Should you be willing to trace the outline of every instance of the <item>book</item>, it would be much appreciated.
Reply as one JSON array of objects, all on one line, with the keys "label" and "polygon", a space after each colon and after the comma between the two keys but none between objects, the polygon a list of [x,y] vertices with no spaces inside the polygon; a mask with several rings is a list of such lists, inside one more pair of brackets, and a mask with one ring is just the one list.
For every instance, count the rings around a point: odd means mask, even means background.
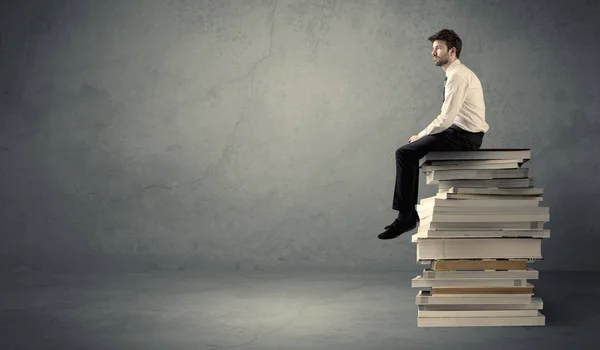
[{"label": "book", "polygon": [[433,161],[446,161],[450,160],[454,161],[459,160],[497,160],[518,159],[522,159],[524,163],[531,159],[531,149],[480,149],[475,151],[452,151],[430,152],[420,160],[420,165],[426,164]]},{"label": "book", "polygon": [[533,188],[535,179],[531,178],[521,178],[505,179],[501,178],[487,179],[462,179],[444,180],[440,180],[437,182],[440,191],[444,191],[453,187],[487,188],[493,188],[504,189],[508,188],[517,189]]},{"label": "book", "polygon": [[[457,315],[457,312],[466,311],[493,311],[491,310],[500,311],[527,310],[543,310],[543,300],[538,297],[532,297],[529,302],[517,304],[472,304],[424,304],[418,305],[418,310],[427,311],[438,311],[448,312],[447,315]],[[454,310],[454,314],[450,312]]]},{"label": "book", "polygon": [[[491,269],[483,266],[473,270],[465,269],[440,270],[438,269],[423,269],[421,277],[427,280],[472,280],[511,279],[539,279],[539,271],[531,268],[527,268],[525,262],[520,266],[515,265],[513,266],[495,266]],[[510,267],[513,269],[508,269]]]},{"label": "book", "polygon": [[430,288],[432,296],[441,295],[484,295],[489,294],[493,295],[516,294],[525,294],[529,295],[533,294],[533,284],[529,283],[528,282],[527,286],[511,287],[479,287],[481,286],[473,287],[432,287]]},{"label": "book", "polygon": [[474,327],[497,326],[545,326],[545,315],[538,311],[535,312],[536,316],[512,315],[511,316],[499,315],[497,310],[494,314],[486,316],[460,317],[454,317],[446,315],[442,317],[427,317],[419,316],[417,322],[417,327]]},{"label": "book", "polygon": [[450,279],[434,278],[425,278],[422,274],[412,279],[412,287],[423,288],[445,287],[446,288],[476,288],[499,287],[506,287],[525,286],[527,283],[527,279],[519,278],[516,279],[512,278],[493,278],[489,279],[479,278],[454,278]]},{"label": "book", "polygon": [[446,271],[468,271],[470,272],[475,271],[479,272],[498,271],[524,271],[528,269],[527,267],[528,259],[478,259],[474,260],[468,259],[454,259],[450,260],[446,259],[439,259],[430,262],[430,270],[435,272]]},{"label": "book", "polygon": [[475,305],[499,304],[501,305],[512,304],[530,304],[532,300],[532,293],[510,294],[446,294],[433,295],[430,291],[420,290],[415,298],[416,305],[428,305],[432,304],[437,305],[454,305],[458,304]]},{"label": "book", "polygon": [[522,259],[533,260],[542,258],[542,239],[536,238],[472,238],[417,238],[417,260],[461,259]]},{"label": "book", "polygon": [[420,162],[421,171],[425,174],[427,184],[437,186],[438,190],[434,196],[421,199],[416,208],[419,219],[418,230],[410,239],[416,246],[416,261],[429,266],[411,280],[411,287],[419,289],[415,302],[418,308],[417,327],[517,326],[544,326],[543,301],[535,292],[535,286],[528,281],[539,279],[539,272],[527,265],[543,259],[542,242],[550,236],[550,230],[544,226],[550,221],[550,208],[543,205],[544,191],[530,176],[529,168],[521,167],[531,159],[531,149],[483,149],[476,151],[464,151],[430,152]]},{"label": "book", "polygon": [[411,241],[417,243],[419,238],[550,238],[550,229],[501,229],[475,230],[453,229],[430,229],[424,226],[425,227],[419,227],[417,233],[412,235]]},{"label": "book", "polygon": [[488,195],[499,196],[498,199],[502,199],[502,196],[508,196],[512,197],[517,195],[522,196],[543,196],[543,188],[488,188],[484,187],[476,188],[467,186],[463,187],[457,186],[459,187],[451,187],[444,191],[440,191],[437,193],[462,194],[467,194]]},{"label": "book", "polygon": [[514,199],[507,195],[508,198],[497,199],[495,195],[488,198],[474,197],[476,198],[464,198],[460,200],[453,198],[447,198],[447,196],[432,196],[420,200],[420,204],[417,204],[417,208],[442,207],[487,207],[491,208],[504,207],[539,207],[541,199],[537,197],[526,197]]},{"label": "book", "polygon": [[436,162],[436,161],[421,165],[421,170],[424,172],[428,172],[438,170],[463,170],[486,169],[518,169],[523,162],[523,159],[514,159],[510,160],[495,160],[473,161],[442,161]]},{"label": "book", "polygon": [[440,222],[432,221],[432,217],[427,217],[419,222],[419,229],[453,229],[472,230],[511,229],[543,229],[545,221],[535,222],[537,221],[530,221],[514,222],[510,221],[504,222],[494,222],[490,223],[482,222]]},{"label": "book", "polygon": [[468,170],[438,170],[426,171],[426,184],[435,184],[442,180],[480,180],[503,179],[518,179],[527,178],[529,175],[529,168],[518,168],[514,169],[490,169]]}]

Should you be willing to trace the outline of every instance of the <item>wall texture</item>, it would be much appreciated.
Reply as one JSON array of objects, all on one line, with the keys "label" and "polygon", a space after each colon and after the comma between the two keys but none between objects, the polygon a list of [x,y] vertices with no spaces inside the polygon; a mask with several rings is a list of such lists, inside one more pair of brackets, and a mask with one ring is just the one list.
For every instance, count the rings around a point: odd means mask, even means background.
[{"label": "wall texture", "polygon": [[[186,269],[200,266],[246,268],[299,266],[419,269],[409,234],[385,243],[375,238],[396,216],[391,207],[395,172],[394,151],[438,114],[444,73],[432,64],[427,37],[443,27],[454,28],[465,41],[461,60],[478,74],[484,86],[490,130],[483,148],[532,148],[531,174],[546,192],[544,205],[551,208],[552,239],[544,241],[542,269],[599,269],[600,233],[596,227],[598,202],[600,77],[597,17],[600,11],[598,1],[233,1],[140,1],[46,1],[20,0],[1,2],[0,131],[1,269],[46,268]],[[433,195],[435,189],[421,182],[421,196]]]}]

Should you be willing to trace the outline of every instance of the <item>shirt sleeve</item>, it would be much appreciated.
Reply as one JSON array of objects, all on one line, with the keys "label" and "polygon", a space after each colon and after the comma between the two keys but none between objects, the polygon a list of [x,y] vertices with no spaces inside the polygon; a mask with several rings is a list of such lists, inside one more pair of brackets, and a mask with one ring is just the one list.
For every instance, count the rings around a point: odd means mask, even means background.
[{"label": "shirt sleeve", "polygon": [[418,139],[430,134],[440,132],[451,126],[457,115],[466,97],[467,85],[467,80],[463,77],[455,74],[450,78],[448,80],[445,89],[445,100],[441,108],[441,113],[424,129],[418,134]]}]

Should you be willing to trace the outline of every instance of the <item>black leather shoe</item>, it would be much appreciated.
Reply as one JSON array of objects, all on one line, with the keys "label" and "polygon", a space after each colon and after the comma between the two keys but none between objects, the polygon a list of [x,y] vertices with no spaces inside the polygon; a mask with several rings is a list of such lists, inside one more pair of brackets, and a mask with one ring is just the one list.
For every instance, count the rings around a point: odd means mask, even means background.
[{"label": "black leather shoe", "polygon": [[398,220],[396,219],[386,230],[378,235],[378,239],[385,240],[393,239],[408,231],[409,231],[417,227],[418,222],[416,219]]},{"label": "black leather shoe", "polygon": [[[392,224],[386,226],[384,229],[387,230],[393,226],[394,225],[398,224],[400,220],[397,217]],[[416,210],[413,210],[412,214],[414,218],[416,218],[418,222],[420,219]]]},{"label": "black leather shoe", "polygon": [[396,218],[393,223],[389,225],[388,225],[383,229],[387,230],[388,229],[399,222],[398,218],[397,220]]}]

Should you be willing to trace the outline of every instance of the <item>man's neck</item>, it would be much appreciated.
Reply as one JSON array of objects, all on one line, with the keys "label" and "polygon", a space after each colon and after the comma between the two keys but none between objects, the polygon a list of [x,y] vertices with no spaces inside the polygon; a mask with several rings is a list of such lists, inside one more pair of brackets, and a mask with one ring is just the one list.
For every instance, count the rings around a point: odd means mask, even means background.
[{"label": "man's neck", "polygon": [[448,68],[458,59],[456,58],[450,58],[447,64],[446,64],[441,67],[444,73],[446,73]]}]

